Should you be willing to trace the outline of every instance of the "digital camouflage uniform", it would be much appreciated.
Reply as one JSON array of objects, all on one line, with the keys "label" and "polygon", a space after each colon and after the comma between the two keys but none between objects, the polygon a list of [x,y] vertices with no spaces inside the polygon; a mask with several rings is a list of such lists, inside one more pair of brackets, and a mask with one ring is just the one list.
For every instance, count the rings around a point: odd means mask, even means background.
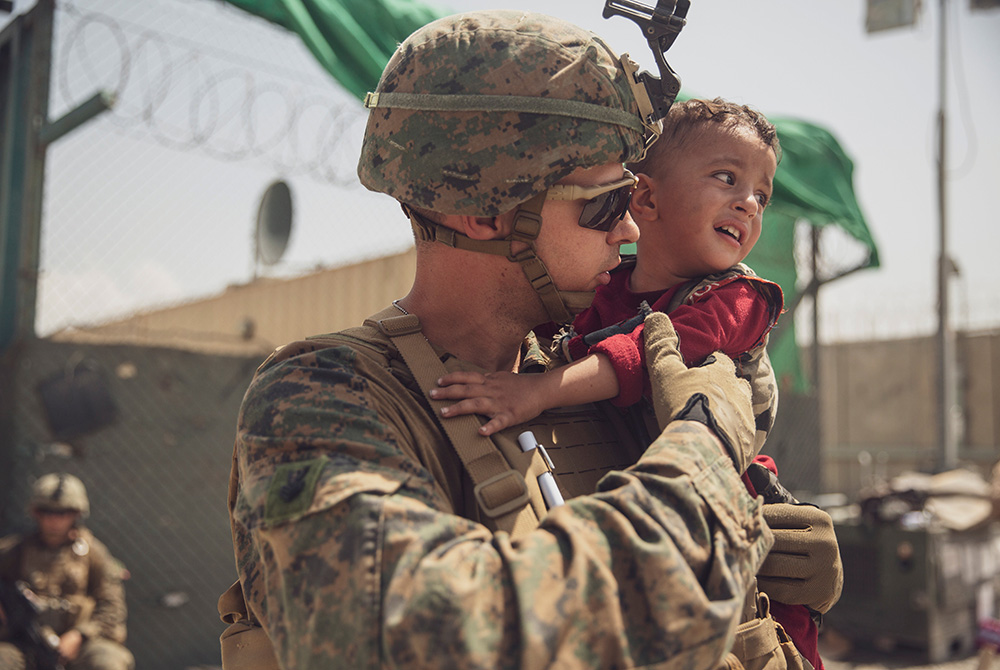
[{"label": "digital camouflage uniform", "polygon": [[[111,555],[106,547],[85,528],[76,528],[68,543],[56,548],[48,548],[37,533],[25,536],[9,536],[0,540],[0,579],[9,582],[21,580],[45,603],[47,609],[39,615],[39,623],[50,627],[57,636],[75,628],[84,636],[80,657],[66,666],[67,670],[122,670],[133,667],[132,654],[122,645],[126,638],[126,606],[121,577],[122,567]],[[25,660],[11,642],[0,643],[0,667],[17,669]],[[33,667],[28,653],[27,667]]]},{"label": "digital camouflage uniform", "polygon": [[[390,341],[370,321],[365,327],[283,347],[260,368],[245,397],[238,424],[230,504],[239,574],[249,609],[265,627],[285,668],[624,668],[628,667],[713,668],[728,648],[747,588],[771,544],[756,503],[747,496],[731,462],[700,424],[677,423],[629,467],[604,477],[596,493],[578,496],[545,516],[539,529],[516,543],[483,525],[465,473]],[[438,351],[448,371],[474,368]],[[603,468],[601,463],[576,463],[576,469]]]}]

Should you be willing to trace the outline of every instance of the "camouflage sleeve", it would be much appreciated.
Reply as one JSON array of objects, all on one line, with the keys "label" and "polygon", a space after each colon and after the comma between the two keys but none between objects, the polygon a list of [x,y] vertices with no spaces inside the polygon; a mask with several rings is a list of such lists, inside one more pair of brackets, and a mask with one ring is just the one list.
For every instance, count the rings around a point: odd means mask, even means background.
[{"label": "camouflage sleeve", "polygon": [[91,549],[93,553],[87,587],[89,596],[94,599],[94,609],[88,618],[74,626],[78,630],[88,638],[104,638],[123,644],[126,638],[126,605],[124,589],[121,578],[121,567],[103,544],[94,539],[90,539]]},{"label": "camouflage sleeve", "polygon": [[748,495],[716,439],[700,424],[677,422],[668,427],[633,468],[605,476],[596,494],[578,497],[549,513],[538,529],[516,542],[456,514],[430,473],[433,468],[413,457],[404,444],[413,431],[378,378],[384,371],[368,369],[346,348],[320,359],[292,360],[262,372],[248,391],[240,419],[235,461],[240,481],[231,509],[238,566],[248,605],[269,632],[283,668],[626,668],[714,668],[730,646],[746,590],[772,542],[758,505]]}]

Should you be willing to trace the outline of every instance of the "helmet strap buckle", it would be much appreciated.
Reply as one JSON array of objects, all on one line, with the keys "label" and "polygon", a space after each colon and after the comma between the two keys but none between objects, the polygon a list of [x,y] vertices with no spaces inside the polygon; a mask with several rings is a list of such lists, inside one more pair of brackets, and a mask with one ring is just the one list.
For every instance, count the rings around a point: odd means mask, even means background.
[{"label": "helmet strap buckle", "polygon": [[[517,241],[532,245],[539,235],[542,223],[541,213],[546,197],[546,191],[543,192],[520,204],[515,211],[514,228],[512,234],[507,238],[512,242]],[[513,262],[517,259],[512,249],[507,258]]]}]

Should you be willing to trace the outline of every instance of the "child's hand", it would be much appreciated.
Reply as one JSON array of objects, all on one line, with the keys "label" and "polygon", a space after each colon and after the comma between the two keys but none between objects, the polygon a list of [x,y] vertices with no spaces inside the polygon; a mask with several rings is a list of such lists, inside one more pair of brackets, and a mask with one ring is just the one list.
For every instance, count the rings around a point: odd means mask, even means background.
[{"label": "child's hand", "polygon": [[546,409],[540,401],[539,392],[542,375],[524,375],[507,372],[498,372],[485,375],[473,372],[452,372],[438,379],[439,388],[429,390],[431,397],[437,400],[460,400],[442,409],[441,413],[445,418],[468,414],[478,414],[490,417],[489,421],[479,429],[480,434],[488,436],[510,426],[525,422],[537,416]]}]

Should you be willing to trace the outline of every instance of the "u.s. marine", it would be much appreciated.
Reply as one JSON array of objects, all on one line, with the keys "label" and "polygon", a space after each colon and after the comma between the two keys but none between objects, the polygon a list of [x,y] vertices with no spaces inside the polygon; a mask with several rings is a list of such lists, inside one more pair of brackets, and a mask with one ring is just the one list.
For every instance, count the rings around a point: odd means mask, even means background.
[{"label": "u.s. marine", "polygon": [[[245,397],[238,421],[229,503],[239,580],[223,651],[238,654],[252,647],[235,641],[262,625],[281,668],[715,668],[731,648],[746,594],[773,541],[757,502],[748,496],[738,477],[753,453],[754,426],[749,388],[726,357],[689,371],[679,358],[669,319],[655,318],[647,325],[669,384],[654,381],[657,412],[669,426],[650,444],[639,444],[619,418],[571,414],[531,427],[551,450],[552,465],[538,449],[522,452],[512,434],[476,441],[474,428],[439,421],[427,390],[445,370],[527,370],[548,360],[528,334],[537,324],[571,319],[619,262],[619,247],[638,235],[626,212],[631,185],[622,164],[639,159],[649,141],[648,104],[618,57],[596,36],[561,20],[526,12],[492,11],[447,17],[418,30],[397,49],[367,105],[371,111],[358,171],[363,184],[400,201],[416,232],[417,269],[411,292],[357,328],[286,345],[261,366]],[[554,468],[569,501],[548,511],[535,491],[537,475]],[[585,444],[618,439],[620,450],[588,450]]]}]

